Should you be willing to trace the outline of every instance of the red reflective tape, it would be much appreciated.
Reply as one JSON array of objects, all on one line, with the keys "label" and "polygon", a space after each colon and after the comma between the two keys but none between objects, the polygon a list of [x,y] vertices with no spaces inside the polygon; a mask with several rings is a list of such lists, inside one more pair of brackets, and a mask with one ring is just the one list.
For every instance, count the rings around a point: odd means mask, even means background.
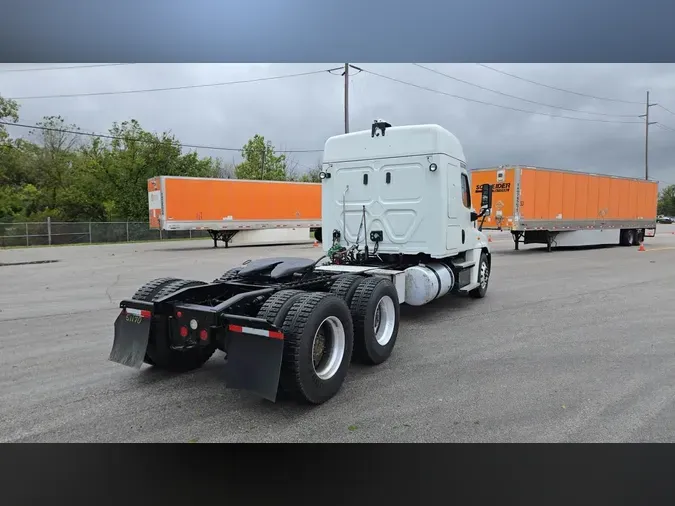
[{"label": "red reflective tape", "polygon": [[229,330],[233,332],[242,333],[261,336],[270,338],[275,339],[283,340],[284,338],[283,333],[276,331],[270,331],[262,329],[256,328],[246,327],[235,325],[230,324],[228,327]]},{"label": "red reflective tape", "polygon": [[129,314],[131,314],[142,317],[143,318],[150,318],[153,316],[152,315],[151,311],[145,310],[140,310],[132,308],[125,308],[125,312]]}]

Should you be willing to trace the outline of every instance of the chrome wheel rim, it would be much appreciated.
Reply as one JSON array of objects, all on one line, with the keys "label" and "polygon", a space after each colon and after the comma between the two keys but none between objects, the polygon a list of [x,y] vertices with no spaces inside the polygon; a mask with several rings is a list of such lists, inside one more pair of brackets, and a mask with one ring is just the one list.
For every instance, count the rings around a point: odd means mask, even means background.
[{"label": "chrome wheel rim", "polygon": [[388,344],[393,336],[396,319],[396,315],[394,301],[388,296],[383,296],[378,302],[375,310],[373,328],[374,326],[375,339],[379,345],[384,346]]},{"label": "chrome wheel rim", "polygon": [[480,273],[480,285],[483,290],[487,287],[489,278],[489,269],[486,261],[481,262]]},{"label": "chrome wheel rim", "polygon": [[312,346],[312,363],[315,374],[322,380],[327,380],[331,378],[336,374],[342,363],[345,350],[346,340],[344,327],[340,319],[334,316],[329,316],[322,321],[314,335]]}]

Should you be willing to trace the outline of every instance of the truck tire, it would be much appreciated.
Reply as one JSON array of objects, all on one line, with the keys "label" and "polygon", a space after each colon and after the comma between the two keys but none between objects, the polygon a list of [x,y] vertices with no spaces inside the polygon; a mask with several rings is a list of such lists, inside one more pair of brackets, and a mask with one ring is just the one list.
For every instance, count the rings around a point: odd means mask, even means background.
[{"label": "truck tire", "polygon": [[[185,351],[171,350],[168,346],[168,329],[163,325],[152,325],[146,356],[150,360],[146,362],[158,368],[172,372],[187,372],[199,368],[210,359],[216,349],[216,345],[214,341],[207,346],[199,346]],[[202,281],[187,280],[177,279],[163,286],[154,296],[151,300],[156,301],[166,297],[184,288],[205,285]],[[167,342],[164,346],[160,346],[159,339],[165,339]]]},{"label": "truck tire", "polygon": [[267,299],[258,312],[257,317],[263,319],[276,326],[281,327],[288,312],[291,306],[301,297],[308,293],[301,290],[281,290]]},{"label": "truck tire", "polygon": [[479,271],[478,274],[478,281],[480,284],[480,286],[469,292],[469,296],[473,298],[481,298],[485,297],[488,288],[490,272],[490,262],[485,252],[482,252],[480,258],[478,266]]},{"label": "truck tire", "polygon": [[[138,300],[146,302],[152,302],[155,295],[158,291],[168,284],[177,280],[177,278],[168,277],[166,278],[161,278],[155,279],[147,283],[137,290],[132,297],[133,300]],[[144,362],[149,365],[155,365],[151,358],[145,353]]]},{"label": "truck tire", "polygon": [[234,279],[238,276],[239,271],[241,270],[241,267],[236,267],[231,269],[230,269],[218,278],[214,279],[213,283],[218,283]]},{"label": "truck tire", "polygon": [[131,297],[133,300],[137,300],[149,302],[153,300],[154,295],[162,288],[169,283],[177,280],[177,278],[168,277],[162,278],[155,279],[145,284],[135,292],[133,296]]},{"label": "truck tire", "polygon": [[[257,313],[257,317],[265,320],[278,328],[282,327],[286,316],[289,310],[297,300],[308,293],[301,290],[281,290],[268,298]],[[282,399],[288,399],[288,395],[279,384],[277,390],[277,400]]]},{"label": "truck tire", "polygon": [[359,284],[367,278],[358,275],[350,274],[343,275],[340,275],[331,287],[329,292],[344,300],[348,306],[350,305],[354,294]]},{"label": "truck tire", "polygon": [[392,352],[396,342],[398,332],[400,315],[400,306],[396,289],[389,279],[377,277],[368,277],[358,284],[350,304],[350,310],[354,325],[354,358],[361,362],[373,365],[381,364],[388,359]]},{"label": "truck tire", "polygon": [[152,301],[158,301],[173,294],[174,293],[185,288],[204,285],[208,283],[201,281],[179,279],[175,280],[162,286],[155,294],[152,298]]},{"label": "truck tire", "polygon": [[312,404],[320,404],[332,398],[340,389],[345,379],[350,362],[354,342],[352,321],[349,309],[344,301],[333,294],[317,292],[305,293],[293,303],[286,316],[282,328],[284,335],[284,346],[280,380],[280,387],[285,393],[301,402]]}]

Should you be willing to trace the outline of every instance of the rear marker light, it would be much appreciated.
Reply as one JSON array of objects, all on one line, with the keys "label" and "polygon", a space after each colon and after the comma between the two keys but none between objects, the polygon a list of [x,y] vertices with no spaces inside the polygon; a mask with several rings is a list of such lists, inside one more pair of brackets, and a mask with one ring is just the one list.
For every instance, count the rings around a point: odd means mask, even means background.
[{"label": "rear marker light", "polygon": [[208,334],[207,330],[203,329],[200,332],[200,338],[202,341],[206,341],[208,338]]},{"label": "rear marker light", "polygon": [[181,311],[177,311],[176,313],[176,317],[178,318],[182,318],[183,315]]},{"label": "rear marker light", "polygon": [[181,326],[180,329],[180,336],[184,338],[188,336],[188,331],[187,327],[183,326]]}]

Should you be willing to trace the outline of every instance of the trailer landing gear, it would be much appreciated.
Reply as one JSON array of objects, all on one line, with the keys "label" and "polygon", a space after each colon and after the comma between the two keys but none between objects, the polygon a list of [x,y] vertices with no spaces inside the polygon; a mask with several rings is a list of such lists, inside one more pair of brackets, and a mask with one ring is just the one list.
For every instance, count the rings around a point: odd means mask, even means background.
[{"label": "trailer landing gear", "polygon": [[236,234],[238,230],[228,230],[222,231],[208,230],[209,235],[210,235],[214,242],[214,248],[217,248],[217,241],[220,240],[224,242],[227,249],[231,240]]}]

